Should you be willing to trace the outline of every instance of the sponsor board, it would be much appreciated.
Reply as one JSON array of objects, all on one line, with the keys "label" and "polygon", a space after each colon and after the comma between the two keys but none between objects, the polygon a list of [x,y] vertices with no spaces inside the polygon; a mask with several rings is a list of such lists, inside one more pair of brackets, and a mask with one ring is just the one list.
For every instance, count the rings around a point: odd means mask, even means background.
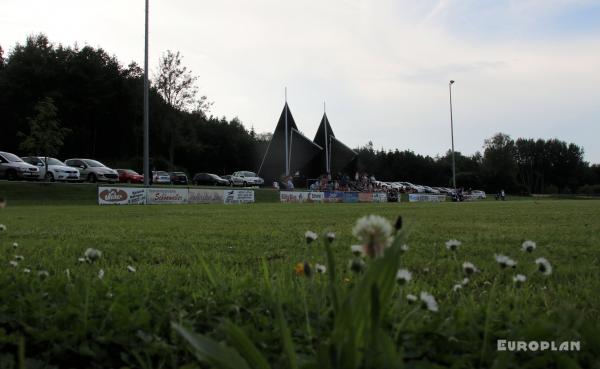
[{"label": "sponsor board", "polygon": [[323,202],[325,197],[325,196],[324,192],[311,192],[309,193],[308,202]]},{"label": "sponsor board", "polygon": [[115,204],[146,204],[146,188],[120,187],[98,187],[98,204],[102,205]]},{"label": "sponsor board", "polygon": [[147,204],[186,204],[188,201],[188,189],[166,188],[148,188],[146,198],[147,196]]},{"label": "sponsor board", "polygon": [[412,193],[410,194],[409,195],[409,202],[439,202],[446,201],[446,195],[419,194],[413,193]]},{"label": "sponsor board", "polygon": [[359,201],[359,193],[357,192],[344,192],[343,195],[343,202],[346,203],[358,203]]},{"label": "sponsor board", "polygon": [[343,202],[344,197],[343,192],[325,192],[324,195],[324,201],[327,202],[335,202],[333,203]]},{"label": "sponsor board", "polygon": [[388,202],[387,193],[383,192],[376,192],[372,194],[372,202],[381,203],[383,203]]},{"label": "sponsor board", "polygon": [[224,204],[224,192],[226,192],[222,190],[206,189],[200,189],[195,188],[189,189],[188,198],[188,204],[198,204],[217,203]]},{"label": "sponsor board", "polygon": [[255,200],[254,195],[254,191],[250,190],[224,190],[224,198],[223,202],[226,204],[254,203]]},{"label": "sponsor board", "polygon": [[280,201],[283,202],[288,202],[293,203],[304,202],[308,201],[310,194],[310,192],[291,191],[281,191],[280,194]]},{"label": "sponsor board", "polygon": [[367,192],[362,192],[358,193],[358,201],[362,203],[369,203],[373,202],[373,193]]}]

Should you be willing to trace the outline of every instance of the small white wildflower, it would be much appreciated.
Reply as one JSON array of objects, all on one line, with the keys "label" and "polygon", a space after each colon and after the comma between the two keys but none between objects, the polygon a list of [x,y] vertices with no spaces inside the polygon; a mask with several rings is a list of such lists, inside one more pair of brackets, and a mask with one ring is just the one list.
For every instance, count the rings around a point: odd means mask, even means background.
[{"label": "small white wildflower", "polygon": [[470,281],[469,278],[464,278],[461,282],[462,285],[464,286],[468,285]]},{"label": "small white wildflower", "polygon": [[354,255],[355,256],[364,256],[364,250],[362,245],[351,245],[351,251]]},{"label": "small white wildflower", "polygon": [[4,224],[0,224],[0,232],[3,232],[7,230],[7,228]]},{"label": "small white wildflower", "polygon": [[103,278],[105,274],[104,270],[102,269],[100,269],[98,273],[98,277],[99,279],[103,279]]},{"label": "small white wildflower", "polygon": [[78,257],[78,262],[82,263],[86,262],[86,259],[82,257],[80,257],[79,259]]},{"label": "small white wildflower", "polygon": [[522,242],[522,251],[525,251],[530,253],[534,251],[536,247],[536,243],[533,241],[529,240]]},{"label": "small white wildflower", "polygon": [[517,262],[507,256],[499,254],[495,254],[494,256],[496,261],[501,267],[502,268],[510,267],[515,268],[517,264]]},{"label": "small white wildflower", "polygon": [[24,260],[24,256],[20,255],[16,255],[15,254],[14,259],[18,261],[22,261]]},{"label": "small white wildflower", "polygon": [[111,297],[112,299],[113,295],[111,292],[107,292],[106,297],[110,299]]},{"label": "small white wildflower", "polygon": [[462,242],[455,239],[452,239],[445,242],[445,244],[446,248],[451,251],[456,251],[458,248],[462,243]]},{"label": "small white wildflower", "polygon": [[18,267],[18,262],[13,260],[12,259],[9,263],[10,265],[14,267]]},{"label": "small white wildflower", "polygon": [[460,291],[463,287],[463,285],[461,284],[455,284],[452,289],[454,291],[452,292],[456,292]]},{"label": "small white wildflower", "polygon": [[478,271],[476,267],[472,263],[468,262],[464,262],[462,265],[462,268],[465,274],[469,275],[473,274]]},{"label": "small white wildflower", "polygon": [[362,243],[364,245],[365,253],[371,257],[380,257],[384,255],[385,248],[389,247],[392,234],[393,228],[389,221],[385,218],[375,215],[370,215],[358,219],[353,229],[353,235],[359,239]]},{"label": "small white wildflower", "polygon": [[527,279],[525,275],[521,274],[518,274],[513,277],[513,282],[514,282],[516,286],[521,286],[526,280]]},{"label": "small white wildflower", "polygon": [[65,273],[67,277],[68,280],[69,278],[69,281],[71,277],[70,273],[70,269],[67,268],[65,271]]},{"label": "small white wildflower", "polygon": [[12,247],[14,248],[12,249],[17,249],[19,245],[17,242],[13,242]]},{"label": "small white wildflower", "polygon": [[422,291],[420,294],[420,299],[422,303],[423,308],[433,312],[437,312],[438,310],[438,306],[437,302],[434,297],[434,296],[426,292]]},{"label": "small white wildflower", "polygon": [[24,268],[23,271],[24,273],[29,274],[31,273],[31,270],[28,268]]},{"label": "small white wildflower", "polygon": [[306,231],[305,234],[305,238],[307,243],[309,244],[314,241],[318,238],[318,235],[314,232],[310,231]]},{"label": "small white wildflower", "polygon": [[93,262],[97,260],[102,257],[102,252],[96,249],[92,248],[88,248],[85,252],[84,255],[85,259],[90,262]]},{"label": "small white wildflower", "polygon": [[551,275],[552,273],[552,267],[548,260],[542,257],[536,259],[535,262],[538,266],[538,270],[541,272],[545,275]]},{"label": "small white wildflower", "polygon": [[336,236],[337,235],[333,232],[327,232],[325,236],[326,238],[329,242],[333,242],[335,240]]},{"label": "small white wildflower", "polygon": [[129,272],[134,273],[136,272],[136,268],[130,265],[129,266],[128,264],[127,269]]},{"label": "small white wildflower", "polygon": [[327,267],[324,265],[316,263],[315,266],[315,270],[318,272],[316,273],[325,274],[327,270]]},{"label": "small white wildflower", "polygon": [[38,272],[38,276],[42,279],[45,279],[49,277],[49,272],[48,272],[44,270]]},{"label": "small white wildflower", "polygon": [[422,270],[424,274],[428,274],[430,271],[431,270],[427,267],[423,268]]},{"label": "small white wildflower", "polygon": [[412,294],[408,294],[406,297],[407,300],[409,304],[413,304],[413,303],[417,302],[418,299],[417,296],[416,296]]},{"label": "small white wildflower", "polygon": [[396,281],[401,285],[403,285],[409,282],[412,278],[412,274],[409,270],[405,269],[399,269],[396,275]]},{"label": "small white wildflower", "polygon": [[404,253],[408,251],[409,249],[408,245],[404,244],[403,243],[400,247],[401,252]]}]

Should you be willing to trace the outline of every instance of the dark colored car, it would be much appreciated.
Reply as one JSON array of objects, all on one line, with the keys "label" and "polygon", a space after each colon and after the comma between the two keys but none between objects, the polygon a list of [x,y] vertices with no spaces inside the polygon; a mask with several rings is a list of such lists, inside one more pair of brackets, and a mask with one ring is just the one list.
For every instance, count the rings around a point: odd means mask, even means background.
[{"label": "dark colored car", "polygon": [[187,175],[183,172],[169,172],[170,177],[171,179],[171,183],[175,185],[187,185],[188,183],[188,179]]},{"label": "dark colored car", "polygon": [[144,183],[144,176],[139,174],[135,171],[128,169],[115,169],[118,173],[119,178],[119,182],[124,183]]},{"label": "dark colored car", "polygon": [[207,185],[218,186],[220,185],[227,186],[229,185],[229,181],[220,177],[217,175],[209,173],[196,173],[193,178],[193,184],[198,185]]}]

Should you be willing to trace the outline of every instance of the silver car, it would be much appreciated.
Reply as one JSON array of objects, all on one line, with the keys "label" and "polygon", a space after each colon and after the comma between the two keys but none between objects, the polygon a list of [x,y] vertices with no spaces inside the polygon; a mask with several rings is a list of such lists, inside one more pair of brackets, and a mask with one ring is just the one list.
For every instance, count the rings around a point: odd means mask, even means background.
[{"label": "silver car", "polygon": [[26,179],[30,179],[34,180],[38,178],[39,171],[38,167],[25,163],[22,159],[15,155],[7,152],[0,151],[0,178],[5,178],[9,180]]},{"label": "silver car", "polygon": [[[26,162],[39,168],[38,179],[46,179],[50,181],[80,181],[80,174],[77,168],[66,166],[66,164],[55,158],[30,156],[21,158]],[[46,162],[48,167],[46,171]]]},{"label": "silver car", "polygon": [[89,159],[69,159],[65,161],[67,166],[74,167],[79,169],[81,179],[91,182],[109,182],[111,183],[118,182],[118,172],[95,160]]}]

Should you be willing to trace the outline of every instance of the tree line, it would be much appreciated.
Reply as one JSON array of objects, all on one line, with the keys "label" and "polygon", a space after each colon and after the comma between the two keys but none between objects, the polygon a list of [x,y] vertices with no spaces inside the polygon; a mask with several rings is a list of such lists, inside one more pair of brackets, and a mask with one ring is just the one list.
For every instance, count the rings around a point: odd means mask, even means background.
[{"label": "tree line", "polygon": [[[0,150],[26,155],[52,155],[60,158],[87,157],[101,160],[114,167],[142,169],[142,120],[143,70],[135,62],[125,66],[102,48],[56,45],[43,34],[28,36],[24,44],[17,43],[7,54],[0,45]],[[159,61],[159,67],[152,75],[150,94],[150,120],[151,166],[156,169],[182,170],[190,174],[202,171],[224,174],[237,170],[257,170],[270,137],[268,133],[258,134],[248,128],[237,118],[216,117],[210,114],[211,101],[198,93],[198,77],[185,67],[179,52],[166,51]],[[481,188],[491,192],[503,188],[509,192],[530,193],[600,193],[600,167],[584,161],[582,147],[554,139],[511,139],[507,134],[498,134],[484,142],[483,152],[467,156],[456,152],[457,185],[466,188]],[[450,153],[436,157],[419,155],[407,150],[376,150],[371,143],[357,149],[359,170],[367,172],[382,180],[403,180],[426,185],[450,186],[452,179],[452,161]]]}]

